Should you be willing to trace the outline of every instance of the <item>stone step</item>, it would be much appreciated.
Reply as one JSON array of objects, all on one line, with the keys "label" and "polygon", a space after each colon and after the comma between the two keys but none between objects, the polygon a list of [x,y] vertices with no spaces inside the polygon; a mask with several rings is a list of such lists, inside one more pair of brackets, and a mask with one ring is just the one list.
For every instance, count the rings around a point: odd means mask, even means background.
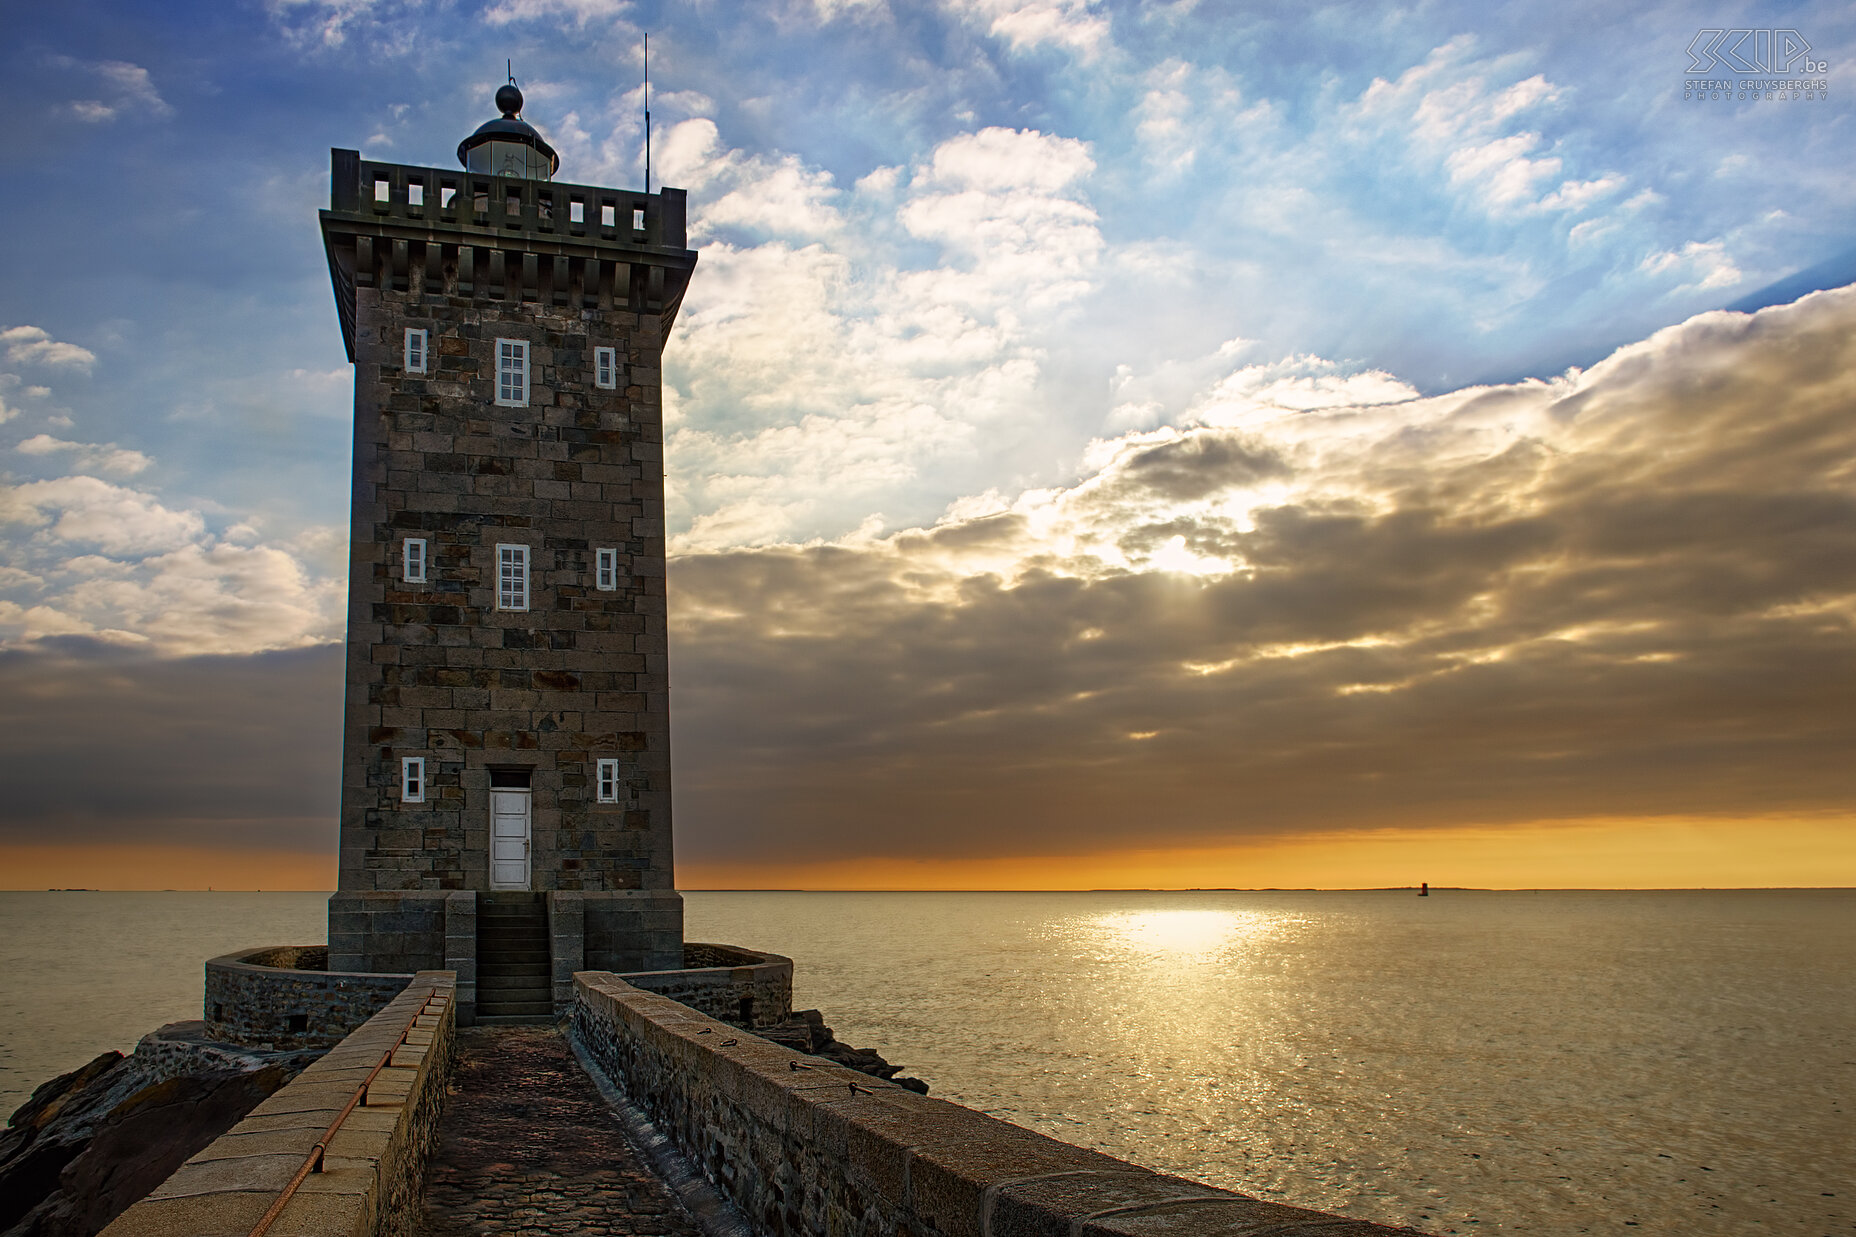
[{"label": "stone step", "polygon": [[534,1004],[552,1007],[553,996],[551,990],[546,986],[516,987],[504,989],[479,989],[478,1004],[480,1009],[511,1004]]},{"label": "stone step", "polygon": [[499,1014],[486,1015],[480,1012],[475,1018],[478,1025],[550,1025],[556,1021],[552,1012],[534,1015],[524,1014],[517,1015]]},{"label": "stone step", "polygon": [[552,1020],[554,1012],[552,1001],[520,1001],[485,1003],[479,1001],[477,1019],[480,1023],[503,1017],[536,1017]]},{"label": "stone step", "polygon": [[546,973],[550,971],[551,956],[547,950],[512,950],[508,951],[480,951],[477,959],[480,968],[486,965],[494,966],[506,973],[512,970]]},{"label": "stone step", "polygon": [[503,1013],[551,1013],[554,1007],[552,998],[544,994],[520,993],[497,998],[487,1001],[479,1000],[478,1012]]},{"label": "stone step", "polygon": [[553,992],[553,984],[549,984],[547,975],[484,975],[477,980],[477,992],[515,992],[519,988],[524,992]]},{"label": "stone step", "polygon": [[487,967],[479,963],[478,979],[480,987],[488,985],[503,986],[514,984],[528,985],[533,984],[546,985],[549,981],[549,973],[546,968],[528,967]]}]

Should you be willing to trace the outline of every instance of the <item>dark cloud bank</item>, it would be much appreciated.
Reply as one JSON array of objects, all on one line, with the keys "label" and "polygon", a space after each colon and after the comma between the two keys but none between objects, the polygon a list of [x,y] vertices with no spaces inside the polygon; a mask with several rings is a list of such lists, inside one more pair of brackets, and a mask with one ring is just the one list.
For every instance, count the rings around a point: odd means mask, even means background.
[{"label": "dark cloud bank", "polygon": [[[1334,410],[1251,429],[1209,427],[1130,443],[1100,474],[1049,503],[865,543],[689,555],[672,566],[673,679],[680,857],[695,860],[1079,853],[1365,827],[1422,827],[1640,815],[1756,815],[1848,811],[1856,787],[1851,700],[1856,698],[1856,288],[1748,317],[1709,314],[1623,351],[1576,381],[1467,392],[1401,409]],[[297,846],[304,817],[324,818],[332,847],[341,669],[336,649],[167,662],[64,640],[0,657],[8,841],[150,838]],[[1144,556],[1168,542],[1239,567],[1197,576],[1142,568]]]},{"label": "dark cloud bank", "polygon": [[339,800],[342,655],[338,645],[251,655],[166,659],[84,638],[64,637],[41,641],[29,649],[0,651],[0,724],[8,738],[0,748],[0,785],[6,786],[6,810],[0,813],[0,842],[56,844],[169,843],[251,850],[332,851]]},{"label": "dark cloud bank", "polygon": [[[1329,413],[1304,442],[1355,437],[1356,446],[1321,453],[1331,474],[1307,499],[1257,507],[1247,523],[1167,509],[1275,478],[1298,466],[1262,432],[1212,428],[1129,452],[1070,497],[1068,516],[1137,553],[1171,538],[1251,570],[1202,578],[1043,561],[1022,512],[896,537],[873,547],[758,550],[683,558],[672,575],[683,850],[703,857],[1070,853],[1360,827],[1414,827],[1639,815],[1752,815],[1848,811],[1856,785],[1856,630],[1856,289],[1758,316],[1708,315],[1621,353],[1576,382],[1457,394],[1423,415]],[[987,542],[1022,556],[1015,583],[945,568]]]}]

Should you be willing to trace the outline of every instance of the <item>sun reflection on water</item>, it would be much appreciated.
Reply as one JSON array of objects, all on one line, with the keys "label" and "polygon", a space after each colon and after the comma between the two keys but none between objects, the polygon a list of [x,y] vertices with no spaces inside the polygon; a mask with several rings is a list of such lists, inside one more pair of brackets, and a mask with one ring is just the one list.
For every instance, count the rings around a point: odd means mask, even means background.
[{"label": "sun reflection on water", "polygon": [[1209,961],[1270,931],[1274,917],[1262,913],[1223,909],[1146,909],[1090,916],[1079,923],[1081,938],[1110,954],[1145,956],[1168,962]]}]

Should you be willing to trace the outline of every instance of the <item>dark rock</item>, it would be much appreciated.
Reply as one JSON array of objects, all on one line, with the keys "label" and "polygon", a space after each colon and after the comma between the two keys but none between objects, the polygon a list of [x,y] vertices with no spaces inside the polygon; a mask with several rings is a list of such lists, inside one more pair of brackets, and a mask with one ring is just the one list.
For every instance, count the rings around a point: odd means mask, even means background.
[{"label": "dark rock", "polygon": [[15,1223],[58,1189],[60,1172],[81,1152],[82,1146],[47,1141],[40,1145],[28,1146],[0,1167],[0,1224],[7,1224],[6,1237],[23,1230]]},{"label": "dark rock", "polygon": [[0,1229],[9,1229],[57,1187],[60,1172],[82,1149],[81,1141],[39,1137],[72,1100],[77,1099],[125,1059],[122,1053],[110,1050],[83,1066],[45,1082],[9,1117],[8,1128],[0,1140]]},{"label": "dark rock", "polygon": [[7,1233],[5,1237],[90,1237],[172,1174],[185,1161],[235,1125],[249,1111],[284,1084],[295,1071],[275,1063],[250,1073],[223,1071],[177,1077],[147,1087],[113,1110],[108,1120],[59,1174],[56,1193],[50,1194]]},{"label": "dark rock", "polygon": [[838,1041],[818,1010],[795,1011],[785,1022],[774,1026],[756,1029],[756,1034],[799,1052],[821,1057],[870,1076],[893,1081],[918,1094],[928,1094],[928,1084],[918,1079],[896,1077],[901,1067],[888,1062],[874,1050],[856,1048]]},{"label": "dark rock", "polygon": [[67,1098],[81,1090],[125,1058],[121,1052],[112,1050],[101,1054],[85,1065],[42,1084],[32,1093],[31,1097],[12,1114],[8,1121],[9,1134],[16,1129],[35,1132],[55,1116]]},{"label": "dark rock", "polygon": [[85,1066],[42,1085],[14,1115],[0,1142],[0,1237],[88,1237],[160,1183],[185,1160],[228,1129],[321,1052],[257,1052],[209,1040],[198,1022],[173,1024],[143,1038],[135,1054],[105,1053]]},{"label": "dark rock", "polygon": [[810,1036],[805,1028],[784,1025],[757,1029],[756,1033],[773,1042],[802,1053],[810,1053],[812,1049]]}]

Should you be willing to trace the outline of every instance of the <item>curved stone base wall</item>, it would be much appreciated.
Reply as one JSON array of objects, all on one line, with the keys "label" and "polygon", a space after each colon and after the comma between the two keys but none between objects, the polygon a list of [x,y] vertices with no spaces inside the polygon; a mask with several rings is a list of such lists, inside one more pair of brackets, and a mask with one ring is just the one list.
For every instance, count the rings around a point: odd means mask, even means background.
[{"label": "curved stone base wall", "polygon": [[328,971],[325,946],[277,946],[243,950],[209,960],[205,965],[204,1018],[208,1034],[219,1040],[248,1046],[280,1049],[333,1046],[394,999],[412,979],[411,973],[397,974]]},{"label": "curved stone base wall", "polygon": [[634,987],[670,998],[718,1020],[751,1029],[779,1025],[791,1015],[793,961],[783,956],[710,943],[686,942],[683,946],[683,969],[625,973],[619,977]]}]

